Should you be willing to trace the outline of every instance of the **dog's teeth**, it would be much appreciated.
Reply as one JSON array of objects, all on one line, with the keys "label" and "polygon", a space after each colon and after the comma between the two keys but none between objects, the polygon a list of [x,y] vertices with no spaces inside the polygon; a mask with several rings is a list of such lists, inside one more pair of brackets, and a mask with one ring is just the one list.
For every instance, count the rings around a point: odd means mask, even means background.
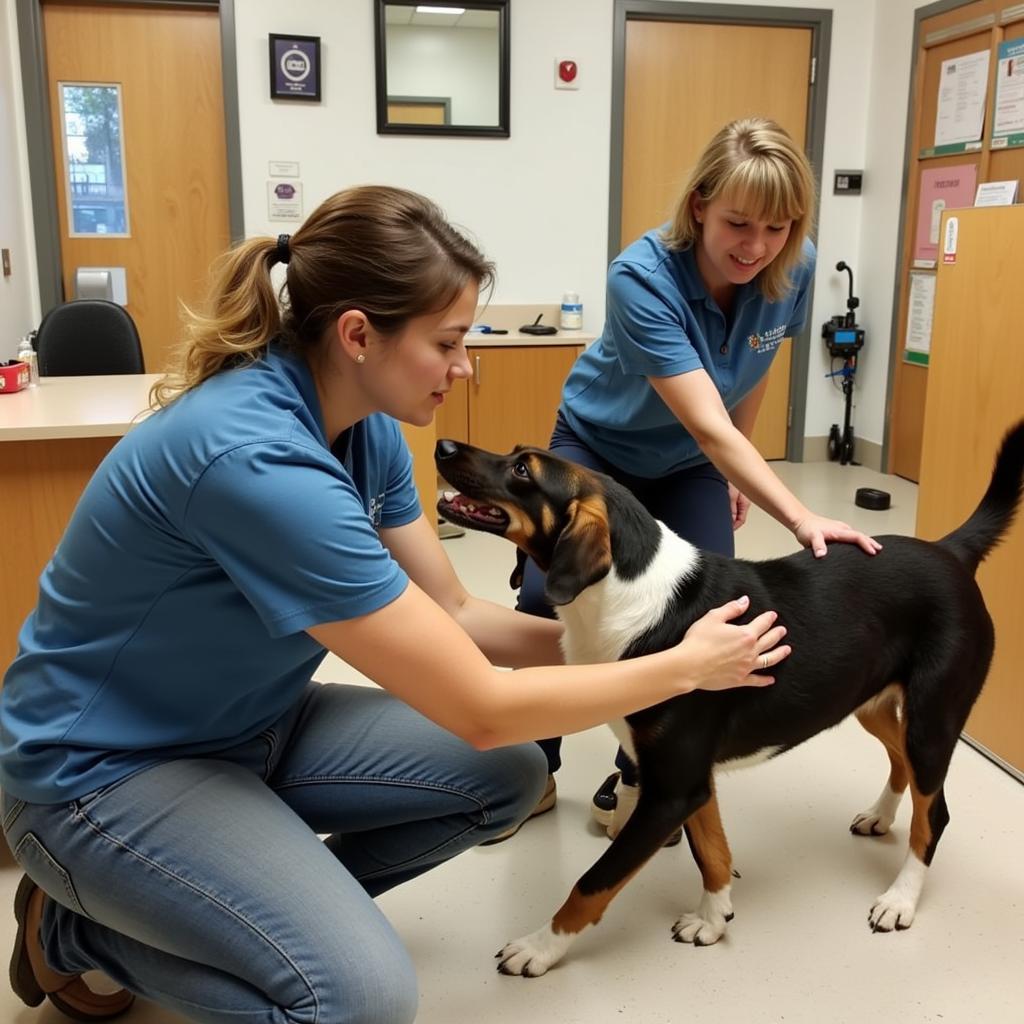
[{"label": "dog's teeth", "polygon": [[467,504],[463,507],[469,512],[476,512],[476,506],[472,504]]},{"label": "dog's teeth", "polygon": [[456,496],[456,492],[448,490],[444,490],[443,493],[443,499],[447,502],[452,502]]}]

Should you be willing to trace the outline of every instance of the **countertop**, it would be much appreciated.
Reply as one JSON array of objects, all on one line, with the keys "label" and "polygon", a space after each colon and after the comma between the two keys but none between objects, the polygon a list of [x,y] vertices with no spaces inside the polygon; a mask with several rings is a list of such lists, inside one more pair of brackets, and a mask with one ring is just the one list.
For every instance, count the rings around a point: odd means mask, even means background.
[{"label": "countertop", "polygon": [[10,394],[0,394],[0,442],[90,437],[115,437],[123,435],[149,411],[149,389],[161,377],[160,373],[65,377],[43,377],[38,385]]}]

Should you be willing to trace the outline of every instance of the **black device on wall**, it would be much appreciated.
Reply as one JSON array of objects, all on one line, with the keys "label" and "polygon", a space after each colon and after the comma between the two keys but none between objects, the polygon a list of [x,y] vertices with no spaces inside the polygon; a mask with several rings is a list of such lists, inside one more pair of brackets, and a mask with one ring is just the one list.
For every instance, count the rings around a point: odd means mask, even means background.
[{"label": "black device on wall", "polygon": [[837,376],[843,377],[841,387],[845,402],[844,422],[842,430],[834,423],[830,430],[828,444],[828,453],[831,461],[839,460],[842,465],[853,463],[854,437],[851,421],[853,387],[856,370],[857,355],[864,344],[864,330],[856,324],[855,310],[859,307],[859,300],[853,293],[853,270],[842,260],[836,264],[836,271],[847,271],[849,275],[849,290],[846,313],[834,316],[822,326],[822,335],[831,357],[843,359],[843,366],[827,375],[833,378]]}]

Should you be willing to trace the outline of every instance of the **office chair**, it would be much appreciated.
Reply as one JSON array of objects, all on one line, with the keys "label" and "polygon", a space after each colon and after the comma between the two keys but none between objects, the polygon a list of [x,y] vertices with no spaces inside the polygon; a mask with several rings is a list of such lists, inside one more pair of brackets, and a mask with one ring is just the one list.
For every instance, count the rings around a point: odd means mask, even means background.
[{"label": "office chair", "polygon": [[145,373],[144,361],[139,335],[133,320],[126,310],[118,304],[103,300],[82,299],[70,301],[54,308],[45,315],[39,328],[36,343],[40,376],[66,376]]}]

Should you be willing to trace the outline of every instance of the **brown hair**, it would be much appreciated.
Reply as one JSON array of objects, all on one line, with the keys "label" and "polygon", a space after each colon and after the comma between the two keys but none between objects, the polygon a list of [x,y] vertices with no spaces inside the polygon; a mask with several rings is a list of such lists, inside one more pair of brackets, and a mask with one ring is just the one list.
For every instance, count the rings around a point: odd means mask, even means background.
[{"label": "brown hair", "polygon": [[756,278],[762,293],[772,301],[780,299],[790,286],[790,271],[801,261],[803,245],[812,227],[816,190],[813,172],[805,154],[776,122],[762,117],[750,117],[730,122],[716,134],[701,155],[684,188],[671,223],[662,237],[670,249],[686,249],[701,238],[701,226],[694,218],[690,200],[694,192],[708,202],[726,194],[737,208],[753,219],[771,222],[793,221],[789,237],[777,257]]},{"label": "brown hair", "polygon": [[[209,296],[203,311],[185,310],[185,339],[174,355],[167,375],[152,387],[151,406],[162,407],[226,368],[249,364],[261,357],[269,340],[280,334],[291,347],[306,348],[319,344],[331,324],[346,311],[358,308],[384,336],[396,333],[413,317],[446,309],[472,280],[482,287],[493,283],[494,267],[469,240],[454,228],[433,202],[411,191],[381,186],[364,186],[338,192],[322,203],[284,245],[269,236],[244,241],[214,262]],[[288,260],[285,285],[277,295],[270,277],[271,267],[286,255]]]}]

